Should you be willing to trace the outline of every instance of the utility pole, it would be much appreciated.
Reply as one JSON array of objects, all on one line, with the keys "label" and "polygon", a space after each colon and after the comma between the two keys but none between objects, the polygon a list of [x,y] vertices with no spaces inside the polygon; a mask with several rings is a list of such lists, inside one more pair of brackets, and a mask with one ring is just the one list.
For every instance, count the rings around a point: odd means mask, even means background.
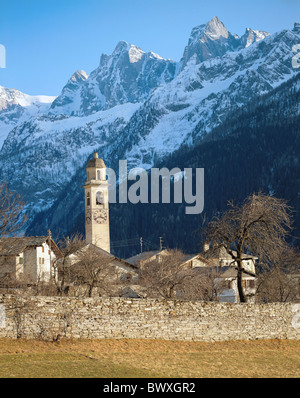
[{"label": "utility pole", "polygon": [[163,237],[159,237],[160,241],[160,251],[163,250]]},{"label": "utility pole", "polygon": [[144,238],[140,237],[140,241],[141,253],[143,253],[143,239]]}]

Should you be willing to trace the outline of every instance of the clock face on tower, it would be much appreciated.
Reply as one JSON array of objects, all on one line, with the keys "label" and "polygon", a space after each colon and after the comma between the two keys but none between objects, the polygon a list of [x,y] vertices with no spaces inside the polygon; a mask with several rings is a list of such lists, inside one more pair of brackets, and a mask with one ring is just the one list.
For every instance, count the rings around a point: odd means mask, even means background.
[{"label": "clock face on tower", "polygon": [[96,223],[101,224],[105,224],[107,222],[108,218],[107,210],[101,209],[102,210],[97,210],[93,211],[93,219]]}]

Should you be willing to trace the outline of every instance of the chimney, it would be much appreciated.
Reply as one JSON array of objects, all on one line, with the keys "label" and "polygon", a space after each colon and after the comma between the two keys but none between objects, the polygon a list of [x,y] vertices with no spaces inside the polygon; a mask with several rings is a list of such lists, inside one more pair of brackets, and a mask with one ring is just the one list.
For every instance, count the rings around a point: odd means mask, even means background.
[{"label": "chimney", "polygon": [[98,152],[94,152],[94,159],[97,159],[98,157]]},{"label": "chimney", "polygon": [[210,244],[206,242],[205,242],[203,246],[203,251],[204,253],[208,252],[210,248]]}]

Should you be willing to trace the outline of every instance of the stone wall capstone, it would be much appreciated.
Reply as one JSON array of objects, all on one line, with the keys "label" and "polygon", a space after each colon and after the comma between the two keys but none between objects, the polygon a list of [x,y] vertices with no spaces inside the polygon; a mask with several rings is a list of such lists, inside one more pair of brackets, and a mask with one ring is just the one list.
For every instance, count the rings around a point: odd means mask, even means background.
[{"label": "stone wall capstone", "polygon": [[291,303],[257,304],[244,304],[189,302],[169,301],[152,299],[90,298],[28,297],[24,298],[10,295],[0,295],[0,338],[18,338],[52,340],[56,340],[60,338],[91,339],[109,339],[113,338],[144,339],[154,339],[209,342],[235,340],[276,339],[300,339],[300,324],[298,320],[300,312],[300,305]]}]

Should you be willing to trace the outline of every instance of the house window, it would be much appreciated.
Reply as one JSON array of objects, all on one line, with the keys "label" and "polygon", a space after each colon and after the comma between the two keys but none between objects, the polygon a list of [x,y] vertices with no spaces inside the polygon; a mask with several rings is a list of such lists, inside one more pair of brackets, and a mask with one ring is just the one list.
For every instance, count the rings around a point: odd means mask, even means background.
[{"label": "house window", "polygon": [[99,180],[101,179],[100,176],[101,178],[100,174],[100,170],[97,170],[97,180]]},{"label": "house window", "polygon": [[44,246],[42,246],[42,253],[44,253]]},{"label": "house window", "polygon": [[42,264],[44,264],[44,258],[42,258]]},{"label": "house window", "polygon": [[255,281],[253,280],[249,280],[249,287],[251,288],[255,288]]},{"label": "house window", "polygon": [[90,206],[90,194],[88,191],[87,196],[87,206]]},{"label": "house window", "polygon": [[19,264],[23,264],[23,257],[19,257]]},{"label": "house window", "polygon": [[42,259],[40,257],[39,259],[39,264],[43,263],[42,262]]}]

